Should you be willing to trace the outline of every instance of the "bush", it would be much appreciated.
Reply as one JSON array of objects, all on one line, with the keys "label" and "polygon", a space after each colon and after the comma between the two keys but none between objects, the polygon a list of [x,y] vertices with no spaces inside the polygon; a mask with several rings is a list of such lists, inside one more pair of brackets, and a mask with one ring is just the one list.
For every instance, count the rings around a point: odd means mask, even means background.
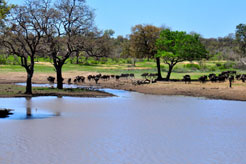
[{"label": "bush", "polygon": [[237,62],[233,65],[234,70],[235,69],[239,69],[244,70],[246,69],[246,65],[239,61]]},{"label": "bush", "polygon": [[212,67],[208,67],[208,71],[211,72],[212,72],[216,71],[217,67],[215,66],[210,66]]},{"label": "bush", "polygon": [[106,64],[108,60],[106,57],[103,57],[99,59],[101,60],[97,63],[103,64]]},{"label": "bush", "polygon": [[0,56],[0,64],[7,64],[7,61],[4,57]]},{"label": "bush", "polygon": [[87,62],[90,64],[95,64],[93,65],[99,64],[99,61],[95,60],[91,60]]},{"label": "bush", "polygon": [[218,68],[221,69],[229,69],[234,68],[232,67],[236,64],[233,62],[229,61],[225,63]]},{"label": "bush", "polygon": [[221,67],[223,65],[220,63],[216,63],[217,68],[218,67]]},{"label": "bush", "polygon": [[184,68],[186,68],[194,70],[200,70],[200,66],[197,64],[189,63],[191,64],[188,64],[184,65]]},{"label": "bush", "polygon": [[133,62],[131,58],[127,58],[126,62],[128,63],[126,64],[132,64]]},{"label": "bush", "polygon": [[187,69],[186,67],[182,67],[176,66],[173,68],[173,72],[180,73],[184,73],[191,72],[191,69]]}]

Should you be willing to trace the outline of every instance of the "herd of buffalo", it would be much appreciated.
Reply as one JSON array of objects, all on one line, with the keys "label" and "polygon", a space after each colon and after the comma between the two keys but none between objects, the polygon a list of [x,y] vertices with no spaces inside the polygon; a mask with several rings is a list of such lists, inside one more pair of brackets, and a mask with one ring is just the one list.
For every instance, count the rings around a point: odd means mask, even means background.
[{"label": "herd of buffalo", "polygon": [[[245,82],[246,78],[246,74],[237,74],[237,72],[235,71],[224,71],[226,72],[222,72],[218,75],[212,73],[208,75],[204,75],[198,78],[198,80],[192,80],[190,76],[191,75],[184,75],[182,81],[184,81],[186,83],[191,83],[191,81],[200,81],[201,83],[205,83],[209,81],[214,82],[224,82],[228,79],[231,83],[232,82],[236,79],[238,80],[242,80],[242,82]],[[76,76],[74,79],[70,78],[67,81],[68,85],[69,84],[75,83],[73,84],[83,83],[87,80],[86,79],[90,82],[91,81],[95,81],[96,84],[98,84],[98,81],[101,80],[106,81],[111,79],[115,79],[117,81],[121,79],[134,79],[135,77],[136,76],[132,73],[128,74],[127,72],[126,74],[116,75],[104,75],[100,74],[94,75],[88,75],[87,77],[83,76]],[[133,82],[134,85],[148,84],[157,82],[156,77],[157,79],[158,74],[154,73],[144,73],[140,75],[142,76],[144,80],[138,80]],[[46,79],[51,83],[54,83],[55,81],[55,77],[50,76]]]},{"label": "herd of buffalo", "polygon": [[[230,80],[228,81],[232,82],[236,79],[237,80],[242,80],[242,82],[245,82],[246,78],[246,74],[237,74],[237,72],[235,71],[226,71],[222,72],[218,75],[217,75],[213,73],[212,73],[208,75],[204,75],[198,78],[198,82],[199,81],[202,83],[204,83],[208,81],[215,82],[225,82],[226,80]],[[183,77],[183,81],[185,81],[185,83],[190,83],[192,81],[190,75],[186,75]]]},{"label": "herd of buffalo", "polygon": [[[84,83],[86,79],[87,78],[88,81],[95,81],[96,85],[97,84],[99,80],[103,80],[106,81],[112,79],[118,80],[123,78],[126,79],[132,78],[131,79],[135,78],[135,76],[132,72],[131,74],[125,73],[127,74],[115,75],[104,75],[100,74],[94,75],[88,75],[86,78],[85,76],[76,76],[74,79],[70,78],[67,80],[68,85],[69,84],[75,83],[74,84],[80,83]],[[55,81],[55,77],[50,76],[46,79],[51,83],[54,83]]]}]

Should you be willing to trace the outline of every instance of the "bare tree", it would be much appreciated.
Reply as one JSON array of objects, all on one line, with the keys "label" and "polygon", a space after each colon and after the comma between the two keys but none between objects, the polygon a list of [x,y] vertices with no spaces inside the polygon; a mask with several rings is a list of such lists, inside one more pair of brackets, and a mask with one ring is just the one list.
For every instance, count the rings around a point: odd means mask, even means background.
[{"label": "bare tree", "polygon": [[106,32],[99,31],[96,29],[93,30],[93,31],[86,34],[80,37],[79,42],[80,42],[79,46],[79,50],[85,52],[87,56],[94,57],[97,59],[101,57],[107,57],[111,55],[112,54],[113,44],[111,38],[112,35],[106,31]]},{"label": "bare tree", "polygon": [[157,79],[160,80],[162,80],[161,72],[160,57],[156,57],[157,52],[156,41],[158,38],[162,29],[163,28],[156,27],[152,25],[143,25],[139,24],[141,25],[137,25],[132,28],[132,33],[130,36],[129,44],[125,44],[125,46],[129,46],[130,47],[124,49],[127,50],[130,56],[138,58],[146,58],[150,59],[151,58],[155,58],[156,60],[157,71],[158,75]]},{"label": "bare tree", "polygon": [[45,16],[49,22],[47,28],[44,30],[46,34],[46,46],[45,50],[47,54],[51,56],[53,60],[53,64],[55,68],[57,76],[57,88],[62,89],[63,87],[62,68],[66,61],[70,56],[79,52],[80,44],[79,38],[86,33],[92,29],[94,20],[93,11],[86,5],[85,0],[56,0],[54,8],[52,5],[47,12]]},{"label": "bare tree", "polygon": [[3,44],[6,48],[8,53],[16,55],[21,58],[21,66],[24,67],[27,73],[26,88],[26,94],[32,94],[32,79],[34,71],[34,59],[38,52],[39,52],[41,40],[43,36],[43,29],[45,26],[45,19],[43,18],[43,14],[45,9],[45,5],[40,4],[40,1],[36,0],[32,1],[27,1],[25,6],[21,6],[15,7],[13,11],[10,13],[10,17],[6,23],[6,27],[4,31],[4,37],[2,41]]}]

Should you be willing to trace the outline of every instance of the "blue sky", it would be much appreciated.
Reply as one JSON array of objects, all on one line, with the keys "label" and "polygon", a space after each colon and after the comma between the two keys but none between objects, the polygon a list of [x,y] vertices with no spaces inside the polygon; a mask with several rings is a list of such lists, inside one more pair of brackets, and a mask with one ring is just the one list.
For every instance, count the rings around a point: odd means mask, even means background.
[{"label": "blue sky", "polygon": [[[230,33],[234,33],[236,25],[242,23],[246,23],[246,12],[245,8],[246,4],[246,0],[87,0],[87,4],[91,7],[95,9],[96,18],[95,21],[96,25],[101,29],[112,29],[115,31],[115,35],[122,35],[124,36],[131,33],[131,27],[137,24],[151,24],[156,26],[160,26],[164,25],[171,28],[173,30],[180,30],[189,32],[193,31],[199,33],[204,37],[208,38],[213,37],[224,37]],[[24,0],[9,0],[10,3],[18,4],[22,4]]]}]

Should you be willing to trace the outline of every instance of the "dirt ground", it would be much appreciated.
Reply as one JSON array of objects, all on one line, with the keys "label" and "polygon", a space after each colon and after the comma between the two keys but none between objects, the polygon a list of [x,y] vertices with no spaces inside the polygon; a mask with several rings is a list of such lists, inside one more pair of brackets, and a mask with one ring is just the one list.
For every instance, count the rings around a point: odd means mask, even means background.
[{"label": "dirt ground", "polygon": [[[114,80],[116,79],[112,79],[107,81],[99,80],[99,85],[104,88],[122,89],[125,90],[134,91],[147,94],[164,95],[179,95],[199,97],[204,97],[214,99],[235,100],[246,101],[246,83],[242,83],[241,81],[235,81],[232,86],[232,88],[229,87],[229,82],[227,81],[223,83],[214,83],[208,82],[204,84],[197,82],[193,82],[190,84],[186,84],[183,82],[159,82],[151,84],[137,85],[131,84],[138,79],[121,79],[118,81]],[[25,82],[26,78],[26,73],[22,72],[15,73],[11,72],[9,73],[0,73],[0,84],[7,84],[21,82]],[[33,83],[48,83],[47,78],[49,76],[54,76],[55,78],[55,73],[50,74],[48,73],[35,73],[33,79]],[[72,72],[64,72],[63,75],[64,79],[64,83],[67,83],[67,78],[74,78],[79,75],[80,76],[87,76],[90,74],[94,74],[96,73],[86,72],[70,71]],[[94,81],[89,82],[87,79],[84,84],[80,85],[95,85]]]}]

